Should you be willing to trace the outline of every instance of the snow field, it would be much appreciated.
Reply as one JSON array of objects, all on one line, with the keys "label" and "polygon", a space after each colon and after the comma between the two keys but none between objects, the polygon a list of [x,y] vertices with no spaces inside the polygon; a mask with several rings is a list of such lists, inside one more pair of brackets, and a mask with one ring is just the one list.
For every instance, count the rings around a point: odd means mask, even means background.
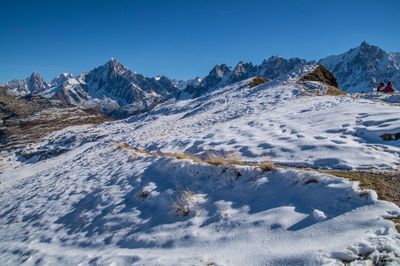
[{"label": "snow field", "polygon": [[[323,174],[285,169],[266,172],[243,166],[215,166],[183,160],[146,156],[136,153],[136,160],[132,159],[133,150],[119,149],[113,144],[103,139],[85,143],[66,153],[34,164],[34,169],[28,164],[19,165],[16,171],[4,172],[1,176],[7,176],[9,181],[1,185],[1,211],[0,248],[2,263],[15,264],[51,264],[106,263],[129,264],[133,262],[140,264],[194,264],[215,263],[219,265],[259,265],[283,263],[290,264],[317,264],[334,263],[344,259],[357,259],[360,254],[372,252],[371,258],[386,256],[392,259],[399,255],[400,240],[392,222],[382,219],[400,214],[400,209],[392,203],[377,200],[374,191],[358,191],[356,183]],[[188,214],[177,210],[175,205],[177,201],[187,205]]]}]

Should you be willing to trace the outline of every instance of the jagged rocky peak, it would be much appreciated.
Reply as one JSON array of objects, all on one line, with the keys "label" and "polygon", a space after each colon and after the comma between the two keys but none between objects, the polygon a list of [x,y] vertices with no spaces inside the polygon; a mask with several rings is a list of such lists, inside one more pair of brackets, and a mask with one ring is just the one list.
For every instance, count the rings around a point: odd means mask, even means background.
[{"label": "jagged rocky peak", "polygon": [[130,71],[127,67],[123,65],[114,58],[111,58],[103,67],[109,71],[108,73],[111,74],[121,74],[125,72],[126,71]]},{"label": "jagged rocky peak", "polygon": [[240,61],[236,66],[232,73],[232,78],[231,76],[232,82],[234,82],[239,81],[249,77],[252,75],[255,70],[255,68],[251,62],[249,63],[245,63],[244,61]]},{"label": "jagged rocky peak", "polygon": [[268,59],[269,60],[264,60],[258,68],[258,76],[261,76],[270,79],[274,79],[282,75],[283,74],[293,70],[302,65],[307,64],[306,60],[298,58],[294,58],[286,59],[282,57],[278,56],[273,56]]},{"label": "jagged rocky peak", "polygon": [[231,67],[230,67],[225,64],[220,64],[222,65],[215,65],[213,69],[210,71],[209,76],[222,77],[228,72],[232,71]]},{"label": "jagged rocky peak", "polygon": [[124,76],[132,76],[133,74],[128,68],[124,66],[115,59],[111,58],[110,60],[105,63],[105,64],[94,69],[89,72],[80,75],[79,79],[83,81],[89,85],[95,83],[97,84],[96,89],[100,89],[103,85],[104,82],[112,82],[115,78],[120,79]]},{"label": "jagged rocky peak", "polygon": [[216,87],[221,81],[223,78],[232,72],[232,68],[226,65],[226,64],[223,64],[219,65],[215,65],[213,69],[210,71],[208,76],[203,79],[200,85],[200,87],[207,89]]},{"label": "jagged rocky peak", "polygon": [[27,79],[27,87],[30,93],[38,93],[44,90],[49,88],[49,86],[45,81],[40,75],[38,72],[33,72],[31,76]]}]

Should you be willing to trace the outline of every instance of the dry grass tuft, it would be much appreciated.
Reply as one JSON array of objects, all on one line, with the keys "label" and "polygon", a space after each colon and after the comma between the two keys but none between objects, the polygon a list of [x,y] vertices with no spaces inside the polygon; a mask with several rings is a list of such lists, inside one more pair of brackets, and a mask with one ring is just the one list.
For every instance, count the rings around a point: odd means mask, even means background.
[{"label": "dry grass tuft", "polygon": [[265,172],[272,171],[276,170],[276,167],[272,161],[265,161],[258,166],[261,170]]},{"label": "dry grass tuft", "polygon": [[347,93],[342,90],[334,86],[328,85],[326,85],[328,89],[326,94],[331,96],[335,96],[346,95],[346,94]]},{"label": "dry grass tuft", "polygon": [[116,142],[115,141],[115,145],[116,145],[118,149],[124,149],[135,150],[135,149],[124,143]]},{"label": "dry grass tuft", "polygon": [[167,153],[162,155],[166,157],[175,158],[181,160],[190,160],[194,162],[202,162],[202,160],[200,158],[193,155],[182,153]]},{"label": "dry grass tuft", "polygon": [[190,213],[191,202],[192,202],[194,197],[194,193],[191,189],[187,188],[184,190],[178,189],[178,194],[174,202],[173,203],[173,207],[175,208],[176,212],[177,215],[188,216]]},{"label": "dry grass tuft", "polygon": [[207,155],[206,159],[204,161],[209,164],[218,166],[223,165],[229,165],[233,164],[238,165],[245,165],[243,161],[241,159],[240,154],[236,151],[234,152],[226,153],[222,154],[218,154],[213,152],[209,152]]}]

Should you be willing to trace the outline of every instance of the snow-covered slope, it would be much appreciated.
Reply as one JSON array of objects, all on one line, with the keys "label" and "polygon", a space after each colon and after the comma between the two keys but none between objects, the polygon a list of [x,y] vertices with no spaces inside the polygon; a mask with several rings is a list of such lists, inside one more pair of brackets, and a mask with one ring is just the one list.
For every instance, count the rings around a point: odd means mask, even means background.
[{"label": "snow-covered slope", "polygon": [[[312,171],[283,168],[265,172],[252,165],[268,160],[285,165],[348,169],[367,168],[398,170],[400,149],[398,141],[383,141],[380,134],[399,132],[400,107],[350,96],[324,96],[329,87],[317,81],[299,81],[317,69],[317,65],[307,65],[269,82],[250,88],[251,78],[218,89],[194,99],[165,102],[146,114],[89,128],[71,127],[45,137],[42,141],[12,152],[1,151],[0,198],[0,264],[52,264],[185,265],[341,265],[345,261],[372,263],[390,261],[394,264],[400,264],[400,237],[391,221],[383,219],[400,215],[400,208],[392,203],[378,200],[375,191],[360,191],[357,183]],[[184,153],[203,158],[210,154],[230,156],[245,165],[215,165],[174,155]],[[45,153],[61,149],[62,153]]]},{"label": "snow-covered slope", "polygon": [[37,94],[49,88],[50,87],[37,72],[33,72],[31,76],[24,80],[13,80],[3,85],[6,90],[7,90],[9,94],[17,96],[22,95],[24,95],[32,93]]},{"label": "snow-covered slope", "polygon": [[400,53],[388,53],[376,46],[367,44],[365,41],[361,45],[342,54],[330,56],[320,60],[320,63],[326,67],[334,74],[338,81],[339,87],[347,92],[369,92],[374,90],[380,82],[386,82],[391,81],[397,89],[400,85]]}]

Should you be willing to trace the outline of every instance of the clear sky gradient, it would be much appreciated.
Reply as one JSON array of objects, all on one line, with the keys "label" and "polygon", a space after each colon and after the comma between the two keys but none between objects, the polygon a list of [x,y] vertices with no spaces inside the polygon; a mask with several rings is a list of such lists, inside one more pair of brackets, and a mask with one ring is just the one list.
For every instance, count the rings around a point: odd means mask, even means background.
[{"label": "clear sky gradient", "polygon": [[273,55],[279,55],[286,58],[297,57],[313,60],[318,60],[329,55],[341,53],[359,45],[364,40],[387,51],[400,52],[400,0],[383,0],[309,1],[279,0],[275,1],[173,0],[90,1],[40,0],[23,1],[15,0],[0,0],[0,82],[4,83],[12,79],[25,79],[34,71],[38,72],[48,81],[64,71],[76,75],[103,64],[113,57],[134,71],[150,77],[162,75],[178,79],[187,79],[206,75],[214,65],[224,63],[234,66],[241,60],[258,64]]}]

